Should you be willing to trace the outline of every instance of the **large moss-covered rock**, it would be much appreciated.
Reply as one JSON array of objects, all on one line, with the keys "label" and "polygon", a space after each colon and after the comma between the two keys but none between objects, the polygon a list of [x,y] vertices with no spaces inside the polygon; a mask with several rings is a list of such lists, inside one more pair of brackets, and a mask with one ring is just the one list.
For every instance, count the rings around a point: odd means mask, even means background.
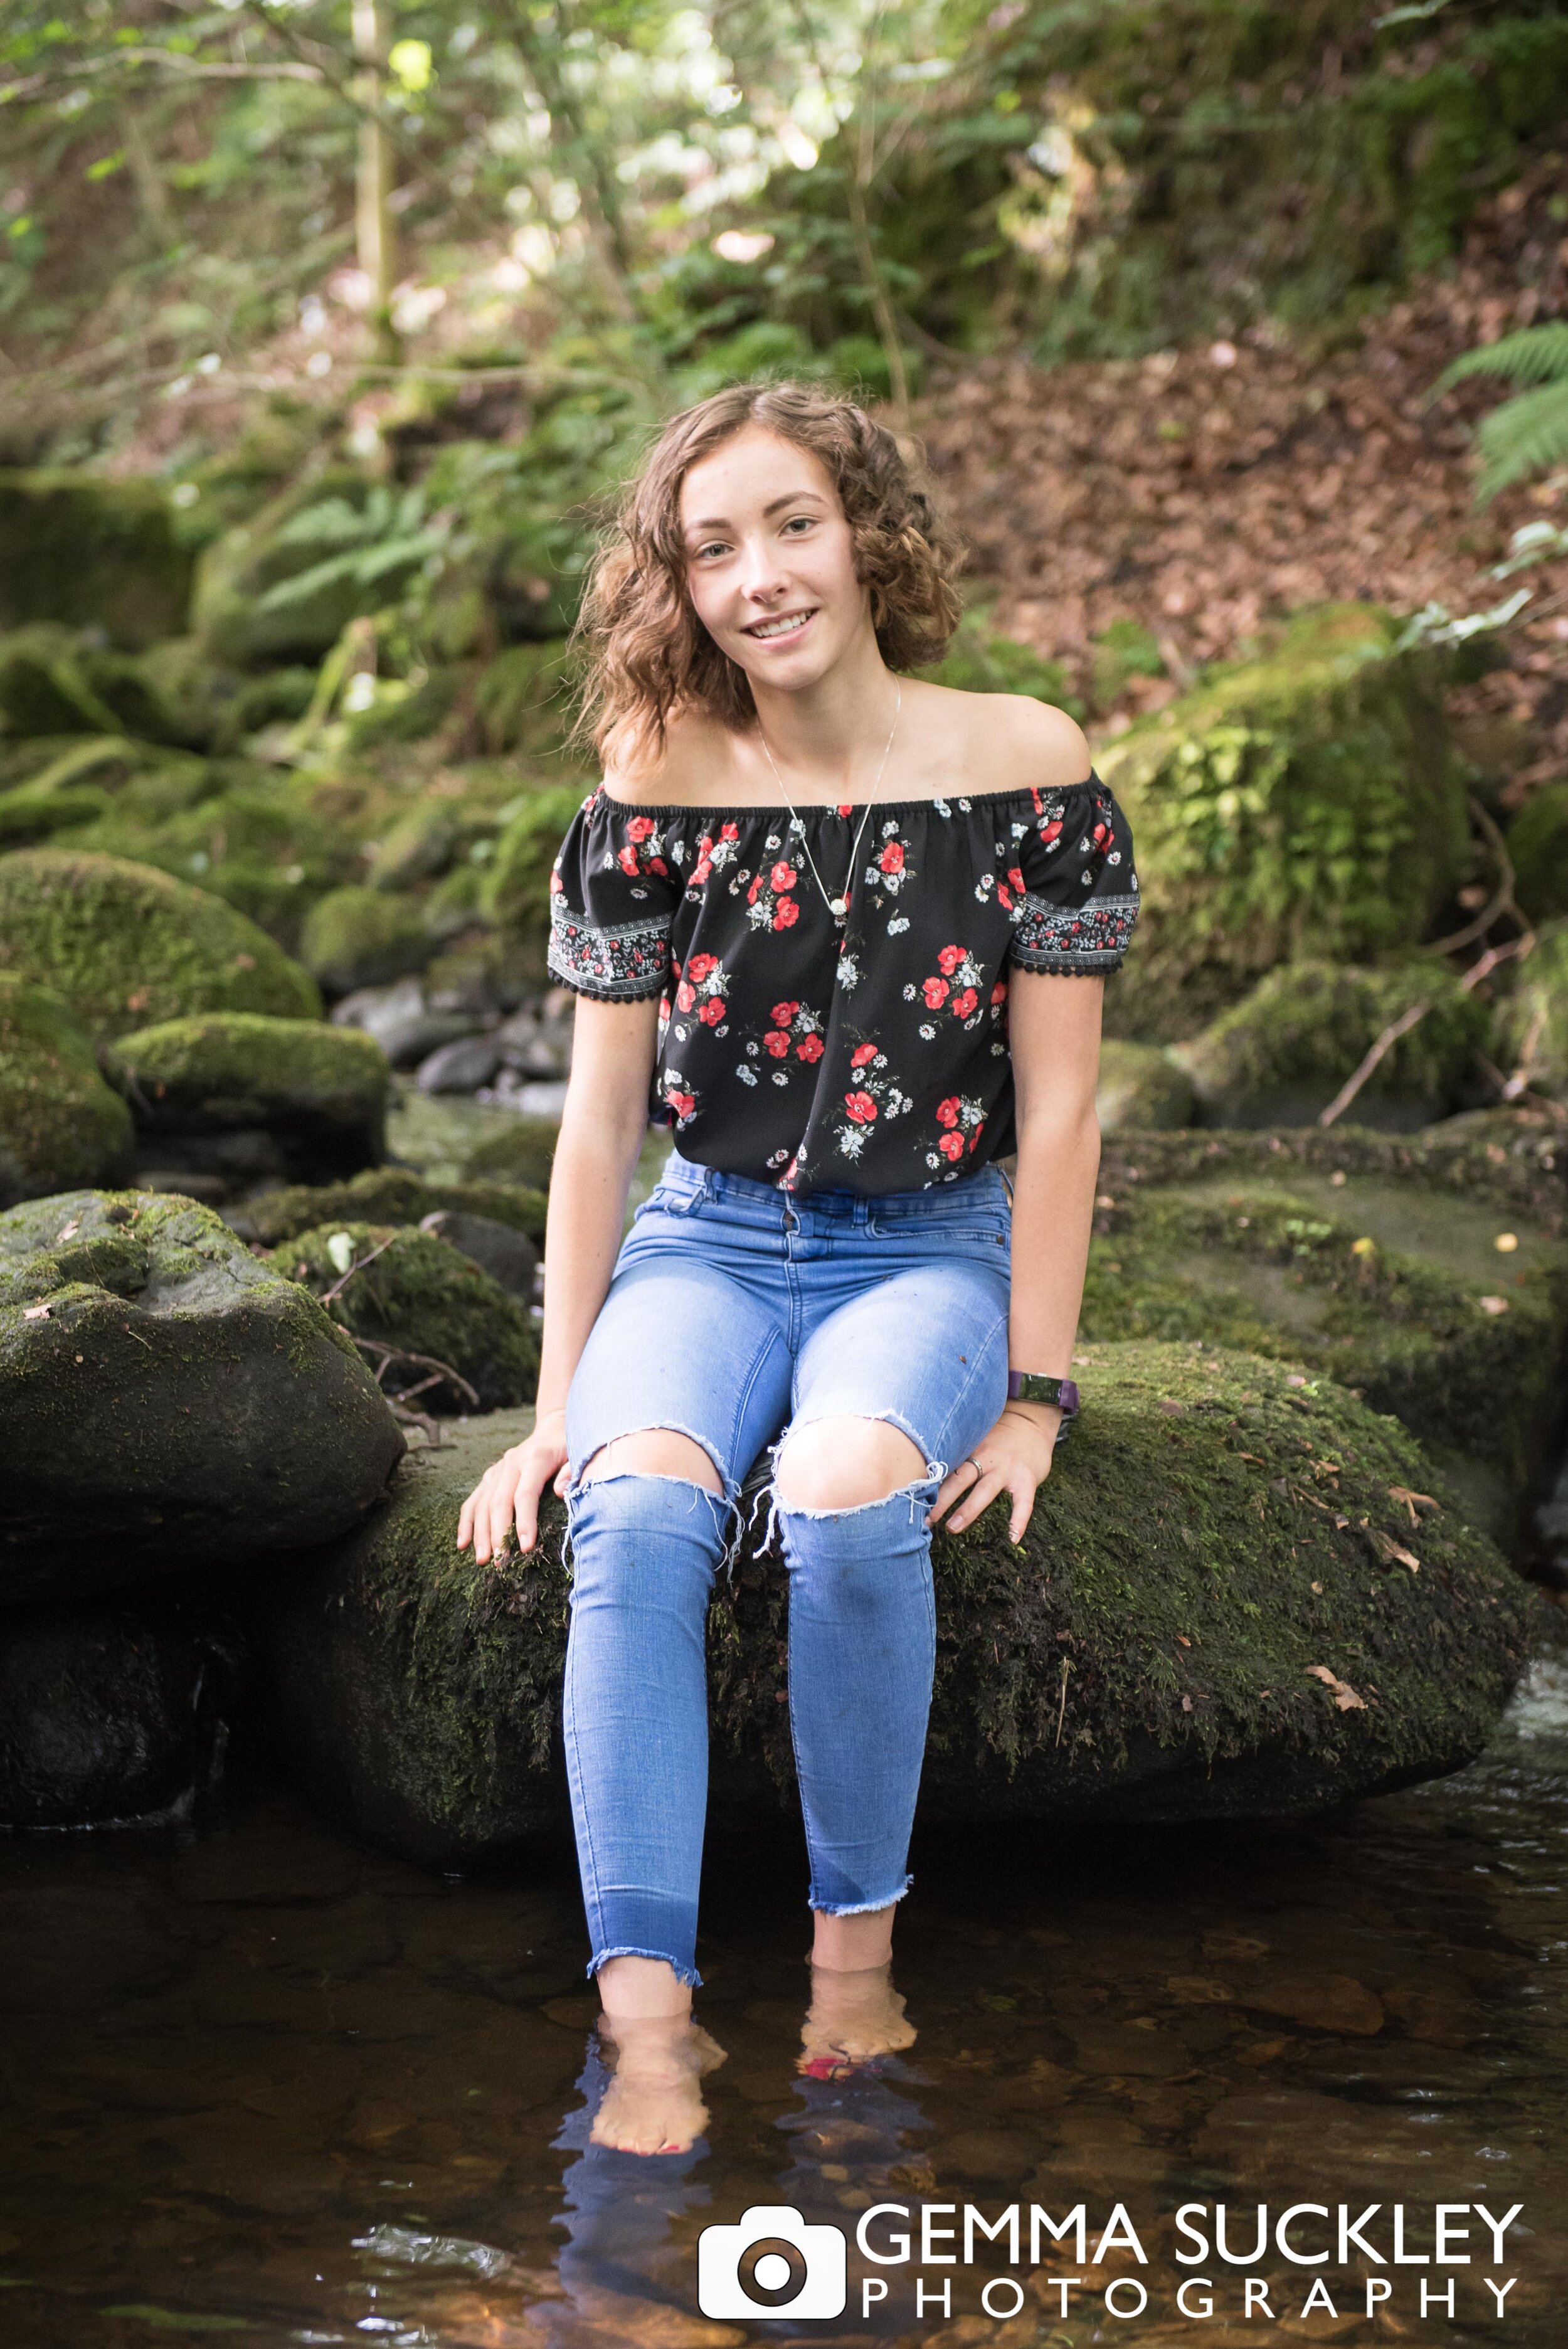
[{"label": "large moss-covered rock", "polygon": [[498,1181],[520,1184],[547,1194],[561,1127],[556,1120],[516,1115],[472,1149],[464,1162],[463,1174],[470,1181]]},{"label": "large moss-covered rock", "polygon": [[25,738],[77,737],[113,738],[122,734],[154,742],[182,742],[189,733],[175,709],[164,698],[141,661],[104,647],[95,636],[47,623],[36,623],[0,637],[0,731]]},{"label": "large moss-covered rock", "polygon": [[[1090,1347],[1082,1420],[1039,1496],[1023,1547],[1012,1547],[999,1506],[963,1537],[935,1541],[939,1662],[920,1808],[925,1817],[1166,1819],[1307,1811],[1451,1771],[1480,1752],[1519,1674],[1545,1604],[1470,1526],[1406,1432],[1328,1383],[1292,1387],[1280,1365],[1185,1346]],[[411,1456],[385,1514],[299,1584],[268,1633],[275,1721],[312,1793],[359,1831],[430,1865],[471,1862],[568,1829],[559,1721],[569,1585],[553,1508],[538,1554],[481,1568],[454,1547],[458,1507],[489,1462],[527,1430],[526,1413],[463,1426],[450,1449]],[[750,1544],[731,1588],[721,1578],[708,1620],[712,1804],[720,1816],[788,1800],[792,1773],[785,1693],[786,1572]]]},{"label": "large moss-covered rock", "polygon": [[129,1112],[103,1079],[90,1040],[60,995],[24,978],[0,971],[0,1207],[24,1198],[109,1179],[128,1163],[133,1137]]},{"label": "large moss-covered rock", "polygon": [[0,629],[44,620],[103,628],[119,644],[135,647],[181,632],[191,589],[193,556],[179,541],[166,491],[146,478],[116,478],[57,469],[0,471]]},{"label": "large moss-covered rock", "polygon": [[350,885],[331,891],[313,907],[304,924],[301,943],[302,959],[331,995],[341,996],[359,988],[380,986],[425,967],[436,947],[417,904],[404,894]]},{"label": "large moss-covered rock", "polygon": [[240,1650],[232,1637],[170,1609],[122,1605],[11,1609],[0,1617],[0,1827],[32,1831],[188,1819],[200,1801],[217,1791],[242,1682]]},{"label": "large moss-covered rock", "polygon": [[[325,1299],[335,1320],[372,1350],[386,1349],[389,1359],[382,1381],[388,1394],[407,1394],[418,1387],[424,1410],[448,1413],[505,1408],[531,1400],[537,1386],[539,1340],[530,1306],[503,1288],[471,1258],[432,1231],[346,1222],[306,1231],[279,1248],[273,1258],[279,1271]],[[454,1371],[461,1385],[432,1372]]]},{"label": "large moss-covered rock", "polygon": [[1109,1039],[1102,1043],[1095,1108],[1102,1133],[1133,1130],[1181,1128],[1192,1123],[1195,1100],[1191,1078],[1168,1051],[1155,1046]]},{"label": "large moss-covered rock", "polygon": [[415,1226],[439,1210],[480,1216],[508,1226],[536,1241],[543,1238],[547,1203],[543,1192],[500,1182],[440,1183],[428,1180],[402,1166],[386,1166],[363,1173],[346,1182],[324,1185],[294,1185],[260,1195],[232,1213],[229,1221],[246,1238],[273,1248],[316,1227],[360,1224]]},{"label": "large moss-covered rock", "polygon": [[1136,725],[1099,753],[1099,771],[1124,803],[1133,826],[1141,885],[1140,930],[1124,972],[1108,995],[1108,1019],[1117,1032],[1157,1038],[1187,1034],[1281,961],[1309,956],[1361,962],[1422,939],[1465,868],[1468,837],[1464,770],[1449,740],[1435,669],[1425,653],[1391,654],[1398,624],[1377,606],[1348,604],[1302,614],[1265,657],[1211,671],[1193,690]]},{"label": "large moss-covered rock", "polygon": [[113,1083],[133,1106],[143,1135],[202,1135],[260,1128],[274,1132],[301,1169],[346,1174],[378,1164],[382,1154],[389,1067],[378,1045],[359,1030],[236,1011],[189,1017],[136,1031],[107,1049],[104,1066]]},{"label": "large moss-covered rock", "polygon": [[0,1600],[8,1603],[104,1589],[201,1563],[215,1585],[230,1585],[258,1557],[331,1540],[359,1521],[379,1498],[405,1442],[357,1349],[302,1288],[254,1257],[213,1214],[181,1197],[83,1190],[23,1205],[0,1216],[0,1424],[5,1431],[6,1474],[0,1493]]},{"label": "large moss-covered rock", "polygon": [[1173,1056],[1191,1079],[1205,1121],[1221,1126],[1307,1125],[1329,1104],[1382,1032],[1421,1004],[1430,1006],[1423,1017],[1391,1045],[1354,1102],[1358,1123],[1412,1132],[1460,1109],[1477,1081],[1479,1059],[1492,1044],[1491,1009],[1439,961],[1403,962],[1380,970],[1311,960],[1285,965],[1266,976],[1246,998],[1218,1015],[1198,1038],[1173,1048]]},{"label": "large moss-covered rock", "polygon": [[90,852],[49,848],[0,856],[0,968],[51,986],[64,996],[83,1025],[100,1040],[189,1013],[236,1010],[308,1019],[319,1016],[322,1003],[314,980],[261,929],[222,900],[145,864]]},{"label": "large moss-covered rock", "polygon": [[1568,1248],[1535,1218],[1480,1195],[1469,1200],[1371,1174],[1287,1166],[1213,1172],[1168,1186],[1129,1181],[1112,1159],[1104,1165],[1080,1328],[1085,1340],[1177,1339],[1242,1347],[1356,1390],[1377,1410],[1397,1414],[1463,1483],[1472,1515],[1510,1537],[1554,1433],[1556,1370],[1568,1328]]}]

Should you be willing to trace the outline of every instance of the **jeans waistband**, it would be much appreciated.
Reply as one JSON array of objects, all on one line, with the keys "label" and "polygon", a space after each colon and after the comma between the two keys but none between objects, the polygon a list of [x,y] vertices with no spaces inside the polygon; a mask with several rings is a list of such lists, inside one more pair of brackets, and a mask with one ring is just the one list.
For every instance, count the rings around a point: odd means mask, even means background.
[{"label": "jeans waistband", "polygon": [[935,1219],[979,1207],[987,1212],[1006,1211],[1009,1203],[1007,1187],[998,1168],[989,1164],[954,1183],[881,1195],[865,1195],[846,1190],[817,1189],[799,1199],[779,1186],[688,1161],[673,1148],[660,1177],[662,1184],[678,1190],[769,1206],[779,1213],[792,1206],[801,1214],[810,1213],[863,1222],[868,1216],[893,1212],[918,1216],[927,1212]]}]

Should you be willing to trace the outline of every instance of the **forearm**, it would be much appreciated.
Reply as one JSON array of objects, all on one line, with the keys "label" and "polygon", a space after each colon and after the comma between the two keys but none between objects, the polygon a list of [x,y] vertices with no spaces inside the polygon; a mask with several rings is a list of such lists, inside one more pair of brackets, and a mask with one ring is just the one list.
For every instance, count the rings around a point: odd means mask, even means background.
[{"label": "forearm", "polygon": [[645,1093],[632,1104],[608,1109],[569,1098],[552,1167],[545,1252],[545,1311],[537,1408],[539,1417],[563,1407],[572,1379],[611,1281],[621,1240],[628,1191],[646,1131]]},{"label": "forearm", "polygon": [[1067,1116],[1042,1114],[1026,1123],[1020,1133],[1015,1184],[1008,1361],[1015,1369],[1063,1378],[1069,1376],[1091,1233],[1100,1150],[1099,1130],[1091,1095]]}]

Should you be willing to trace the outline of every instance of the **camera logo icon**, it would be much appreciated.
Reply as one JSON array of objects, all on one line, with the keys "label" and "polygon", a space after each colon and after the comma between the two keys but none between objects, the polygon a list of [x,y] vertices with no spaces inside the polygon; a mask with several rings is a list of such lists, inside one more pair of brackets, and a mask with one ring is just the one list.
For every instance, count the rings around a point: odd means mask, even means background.
[{"label": "camera logo icon", "polygon": [[768,2318],[832,2319],[843,2314],[847,2302],[847,2249],[842,2230],[830,2224],[810,2225],[799,2211],[788,2206],[751,2206],[737,2224],[705,2228],[698,2239],[697,2301],[704,2316],[723,2320]]}]

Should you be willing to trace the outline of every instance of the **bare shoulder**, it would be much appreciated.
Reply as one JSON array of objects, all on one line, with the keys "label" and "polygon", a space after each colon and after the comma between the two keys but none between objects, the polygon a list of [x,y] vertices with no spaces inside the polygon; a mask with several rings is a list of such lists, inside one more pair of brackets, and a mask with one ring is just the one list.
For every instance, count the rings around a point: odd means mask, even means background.
[{"label": "bare shoulder", "polygon": [[696,710],[673,713],[666,724],[663,742],[649,737],[614,739],[606,748],[603,764],[603,782],[612,795],[631,804],[650,805],[721,803],[734,776],[734,742],[727,730],[704,714]]},{"label": "bare shoulder", "polygon": [[1045,790],[1059,790],[1086,781],[1091,769],[1091,753],[1081,726],[1067,711],[1026,695],[998,694],[973,697],[990,705],[985,722],[991,743],[1005,749],[1015,761],[1017,784]]}]

